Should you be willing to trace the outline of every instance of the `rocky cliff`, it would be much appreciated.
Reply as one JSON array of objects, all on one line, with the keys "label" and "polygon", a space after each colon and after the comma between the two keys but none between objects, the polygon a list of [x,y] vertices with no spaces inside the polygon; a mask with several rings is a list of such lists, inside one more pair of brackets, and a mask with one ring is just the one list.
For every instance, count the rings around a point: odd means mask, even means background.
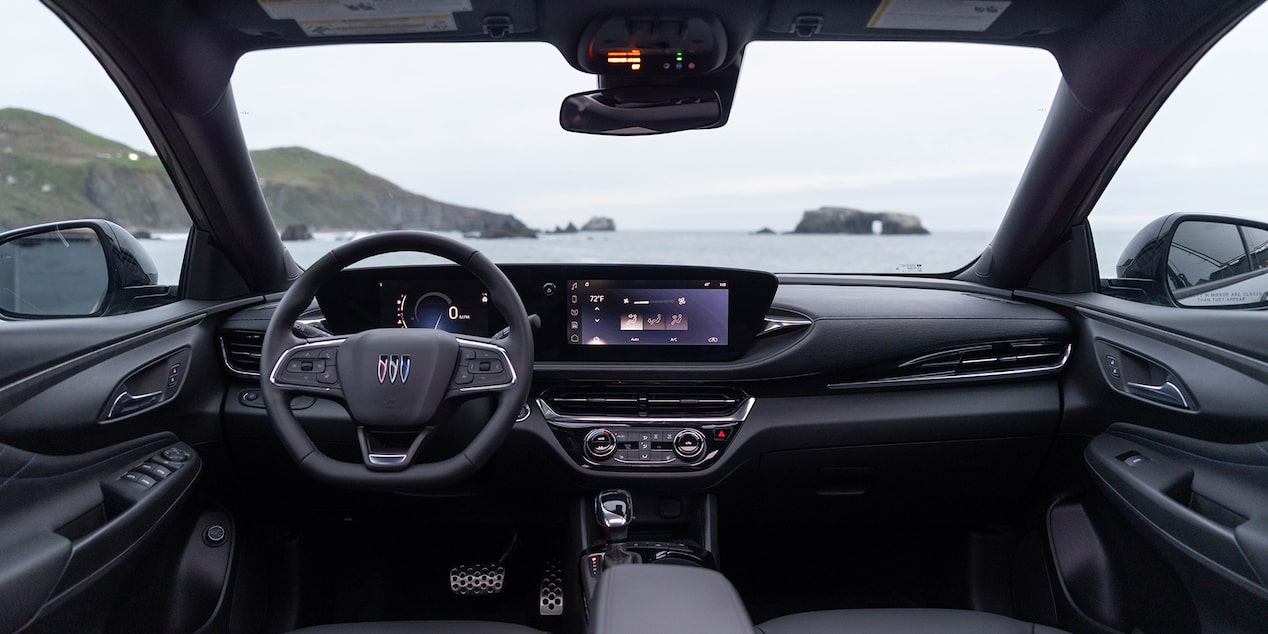
[{"label": "rocky cliff", "polygon": [[[133,230],[183,230],[189,226],[189,218],[159,159],[87,132],[61,120],[30,111],[0,108],[0,230],[68,218],[106,218]],[[278,227],[301,223],[315,230],[380,230],[401,228],[461,232],[489,237],[536,236],[534,232],[513,216],[442,202],[411,192],[348,163],[303,148],[293,147],[252,152],[264,195]]]},{"label": "rocky cliff", "polygon": [[792,233],[827,233],[874,234],[874,223],[879,221],[881,235],[918,235],[929,234],[928,230],[922,226],[921,220],[915,215],[885,212],[876,213],[841,207],[822,207],[817,210],[807,210]]}]

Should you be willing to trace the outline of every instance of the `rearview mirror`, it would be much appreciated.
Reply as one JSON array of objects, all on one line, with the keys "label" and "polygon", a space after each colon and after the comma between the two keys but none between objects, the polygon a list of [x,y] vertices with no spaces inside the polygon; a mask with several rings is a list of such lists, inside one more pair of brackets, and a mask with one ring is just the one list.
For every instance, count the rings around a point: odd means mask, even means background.
[{"label": "rearview mirror", "polygon": [[0,234],[0,314],[24,318],[87,316],[125,312],[135,297],[142,293],[154,294],[158,271],[151,257],[130,233],[118,225],[104,220],[79,220],[34,226]]},{"label": "rearview mirror", "polygon": [[659,87],[637,86],[633,87],[611,88],[571,95],[562,102],[560,113],[560,124],[565,130],[582,133],[626,136],[657,134],[709,127],[718,123],[723,113],[718,93],[710,89],[671,86]]},{"label": "rearview mirror", "polygon": [[1134,278],[1144,284],[1146,294],[1157,300],[1183,307],[1224,308],[1244,308],[1268,306],[1268,224],[1224,217],[1174,214],[1156,220],[1139,233],[1124,251],[1117,267],[1119,278]]}]

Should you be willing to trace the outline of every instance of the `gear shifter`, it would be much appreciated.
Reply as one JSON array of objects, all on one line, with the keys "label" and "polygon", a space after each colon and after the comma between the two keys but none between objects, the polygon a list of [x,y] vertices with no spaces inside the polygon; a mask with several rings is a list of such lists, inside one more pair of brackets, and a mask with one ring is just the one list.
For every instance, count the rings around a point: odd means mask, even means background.
[{"label": "gear shifter", "polygon": [[595,508],[597,521],[604,529],[607,542],[603,564],[604,568],[623,563],[636,563],[630,553],[625,550],[624,543],[628,536],[629,525],[633,522],[632,498],[628,491],[617,489],[602,491],[596,498]]}]

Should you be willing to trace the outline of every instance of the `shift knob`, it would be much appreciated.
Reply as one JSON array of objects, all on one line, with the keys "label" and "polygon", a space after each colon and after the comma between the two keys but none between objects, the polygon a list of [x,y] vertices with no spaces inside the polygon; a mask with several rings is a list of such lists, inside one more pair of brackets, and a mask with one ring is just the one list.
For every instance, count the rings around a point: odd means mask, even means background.
[{"label": "shift knob", "polygon": [[609,542],[622,542],[627,537],[629,524],[633,521],[632,498],[628,491],[617,489],[602,491],[596,498],[596,518],[598,522],[604,529]]}]

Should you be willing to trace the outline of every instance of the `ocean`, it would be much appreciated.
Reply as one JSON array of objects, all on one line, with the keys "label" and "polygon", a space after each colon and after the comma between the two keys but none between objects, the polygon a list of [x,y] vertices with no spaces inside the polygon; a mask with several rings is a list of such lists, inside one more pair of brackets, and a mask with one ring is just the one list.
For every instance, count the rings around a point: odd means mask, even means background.
[{"label": "ocean", "polygon": [[[597,263],[682,264],[756,269],[779,273],[940,273],[959,269],[979,255],[994,234],[990,231],[947,231],[921,236],[900,236],[825,234],[757,234],[717,231],[620,231],[565,234],[544,234],[536,239],[467,239],[458,234],[445,234],[468,242],[498,263]],[[175,284],[179,278],[185,244],[185,234],[157,234],[156,239],[141,241],[159,266],[159,284]],[[307,266],[352,235],[337,233],[319,233],[311,240],[285,243],[297,263]],[[1115,260],[1134,232],[1097,232],[1102,276],[1111,276]],[[408,253],[395,253],[368,260],[363,265],[435,263],[440,259]]]}]

